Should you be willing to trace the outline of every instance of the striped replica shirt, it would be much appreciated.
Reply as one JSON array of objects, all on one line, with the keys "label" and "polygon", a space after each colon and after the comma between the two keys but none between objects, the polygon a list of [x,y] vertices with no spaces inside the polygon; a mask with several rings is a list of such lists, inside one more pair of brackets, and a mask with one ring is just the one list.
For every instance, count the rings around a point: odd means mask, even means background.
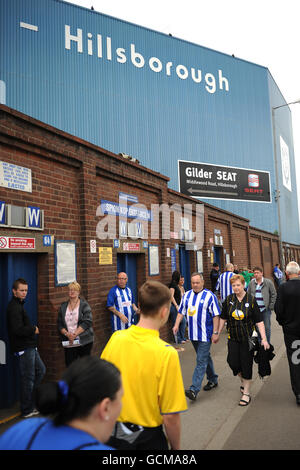
[{"label": "striped replica shirt", "polygon": [[230,281],[231,277],[235,274],[233,273],[235,272],[227,271],[223,273],[222,273],[218,279],[218,281],[216,287],[216,291],[220,291],[220,295],[222,303],[223,303],[227,296],[233,293],[233,290]]},{"label": "striped replica shirt", "polygon": [[186,316],[190,341],[191,340],[198,341],[209,342],[213,333],[213,317],[220,315],[220,311],[217,298],[212,292],[206,289],[204,289],[198,293],[196,293],[192,290],[190,290],[184,294],[178,312]]},{"label": "striped replica shirt", "polygon": [[276,266],[274,269],[273,274],[274,272],[274,277],[279,280],[281,280],[283,278],[283,274],[281,270]]},{"label": "striped replica shirt", "polygon": [[107,298],[107,307],[114,307],[121,313],[125,315],[128,319],[128,323],[123,323],[119,317],[111,312],[111,320],[112,330],[115,331],[129,328],[132,324],[134,315],[134,311],[132,305],[134,302],[132,291],[128,286],[123,289],[115,285],[109,292]]},{"label": "striped replica shirt", "polygon": [[262,289],[263,283],[263,279],[262,282],[260,285],[256,282],[255,283],[256,289],[255,294],[255,298],[259,308],[261,312],[264,312],[266,309],[264,302],[264,301],[261,289]]}]

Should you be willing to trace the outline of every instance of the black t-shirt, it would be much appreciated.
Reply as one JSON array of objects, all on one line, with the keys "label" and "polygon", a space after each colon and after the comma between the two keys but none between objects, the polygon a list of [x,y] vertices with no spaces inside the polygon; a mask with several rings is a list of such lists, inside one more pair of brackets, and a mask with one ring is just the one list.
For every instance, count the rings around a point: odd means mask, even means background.
[{"label": "black t-shirt", "polygon": [[210,273],[211,287],[211,289],[214,293],[216,286],[217,282],[220,275],[220,272],[214,269],[212,269]]},{"label": "black t-shirt", "polygon": [[246,341],[248,336],[251,337],[256,323],[263,321],[263,316],[254,297],[247,292],[241,301],[238,300],[235,294],[229,295],[222,304],[222,310],[220,318],[227,321],[227,323],[229,338],[235,341]]},{"label": "black t-shirt", "polygon": [[169,288],[173,288],[174,290],[174,298],[178,306],[180,305],[181,301],[181,291],[178,285],[178,284],[175,283],[175,281],[172,281],[169,286]]}]

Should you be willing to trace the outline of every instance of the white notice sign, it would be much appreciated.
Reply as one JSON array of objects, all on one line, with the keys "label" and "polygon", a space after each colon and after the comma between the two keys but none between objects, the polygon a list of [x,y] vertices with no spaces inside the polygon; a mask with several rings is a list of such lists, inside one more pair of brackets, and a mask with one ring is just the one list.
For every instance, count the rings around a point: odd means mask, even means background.
[{"label": "white notice sign", "polygon": [[55,259],[56,263],[56,271],[55,275],[56,279],[56,285],[66,285],[76,280],[76,247],[75,242],[71,241],[56,241]]},{"label": "white notice sign", "polygon": [[150,245],[149,248],[149,274],[150,276],[159,274],[159,250],[158,246],[154,245]]},{"label": "white notice sign", "polygon": [[6,162],[0,161],[0,187],[4,187],[17,190],[28,192],[32,192],[32,178],[31,169],[23,167]]}]

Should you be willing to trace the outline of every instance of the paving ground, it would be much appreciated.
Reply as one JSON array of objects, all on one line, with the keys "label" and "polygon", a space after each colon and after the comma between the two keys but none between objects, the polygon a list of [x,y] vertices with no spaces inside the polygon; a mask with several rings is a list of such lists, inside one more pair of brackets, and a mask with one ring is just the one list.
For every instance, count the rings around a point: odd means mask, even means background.
[{"label": "paving ground", "polygon": [[[271,363],[272,371],[271,376],[261,380],[258,376],[256,363],[254,366],[254,374],[251,392],[252,400],[250,405],[243,408],[238,405],[240,394],[239,388],[240,382],[238,378],[233,376],[226,361],[227,353],[227,335],[225,330],[222,334],[219,343],[212,346],[212,354],[216,371],[219,376],[219,386],[209,392],[201,391],[195,403],[187,399],[189,407],[188,411],[182,415],[182,450],[300,450],[300,406],[297,406],[290,386],[288,366],[283,339],[282,331],[274,319],[273,313],[271,342],[274,346],[276,355]],[[186,343],[184,351],[179,353],[185,387],[189,388],[195,364],[195,354],[191,343]],[[9,410],[0,410],[0,433],[19,420],[18,416],[13,419],[7,420],[18,413],[17,406]],[[207,382],[205,377],[203,385]]]},{"label": "paving ground", "polygon": [[[275,349],[276,357],[271,361],[272,375],[261,380],[257,372],[257,365],[254,364],[253,382],[251,392],[252,400],[249,406],[243,408],[238,405],[240,397],[240,381],[238,377],[234,377],[226,362],[227,348],[226,331],[222,333],[219,343],[212,346],[212,354],[216,371],[219,376],[219,386],[209,392],[201,391],[195,403],[188,400],[189,410],[182,415],[182,449],[189,450],[280,450],[300,450],[300,407],[296,405],[295,398],[291,390],[288,366],[283,339],[282,330],[274,319],[273,313],[271,342]],[[190,387],[192,374],[195,366],[195,355],[192,345],[188,344],[180,355],[184,381],[186,388]]]}]

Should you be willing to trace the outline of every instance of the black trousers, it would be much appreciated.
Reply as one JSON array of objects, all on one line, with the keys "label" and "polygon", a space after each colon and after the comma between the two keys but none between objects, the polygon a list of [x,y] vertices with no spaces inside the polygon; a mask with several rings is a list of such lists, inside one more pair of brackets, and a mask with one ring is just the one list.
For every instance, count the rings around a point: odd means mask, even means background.
[{"label": "black trousers", "polygon": [[[118,450],[168,450],[168,442],[163,430],[163,425],[157,427],[151,428],[145,428],[145,426],[136,439],[131,443],[125,439],[121,439],[116,437],[116,430],[119,424],[120,423],[116,423],[115,428],[112,435],[106,444]],[[124,423],[130,427],[136,428],[139,426],[129,423]]]},{"label": "black trousers", "polygon": [[290,332],[292,331],[287,331],[283,330],[286,349],[289,366],[290,373],[290,377],[292,389],[295,395],[300,395],[300,331]]},{"label": "black trousers", "polygon": [[65,358],[65,362],[67,368],[73,361],[74,361],[78,358],[91,354],[91,351],[93,346],[93,342],[92,342],[85,345],[71,348],[64,348]]}]

